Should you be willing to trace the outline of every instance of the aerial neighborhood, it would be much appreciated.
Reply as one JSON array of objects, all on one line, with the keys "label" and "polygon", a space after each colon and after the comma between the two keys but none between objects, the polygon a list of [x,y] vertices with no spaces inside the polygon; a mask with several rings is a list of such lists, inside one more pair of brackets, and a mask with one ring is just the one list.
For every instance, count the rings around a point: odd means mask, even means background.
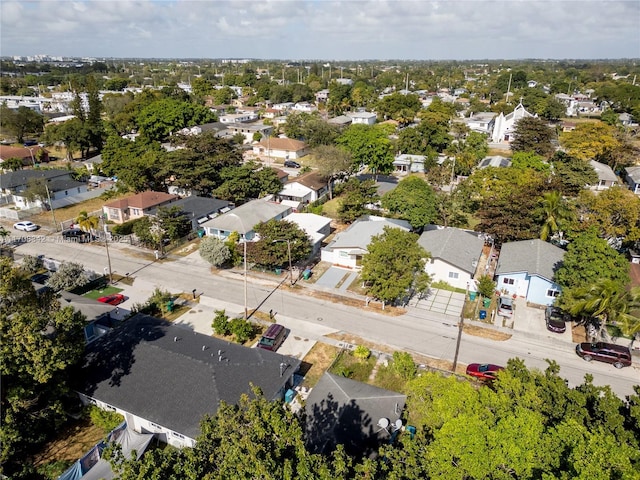
[{"label": "aerial neighborhood", "polygon": [[101,58],[3,57],[0,81],[0,308],[3,388],[0,460],[5,478],[63,479],[232,478],[637,479],[640,466],[640,131],[640,68],[635,61],[329,62],[318,61],[105,59]]}]

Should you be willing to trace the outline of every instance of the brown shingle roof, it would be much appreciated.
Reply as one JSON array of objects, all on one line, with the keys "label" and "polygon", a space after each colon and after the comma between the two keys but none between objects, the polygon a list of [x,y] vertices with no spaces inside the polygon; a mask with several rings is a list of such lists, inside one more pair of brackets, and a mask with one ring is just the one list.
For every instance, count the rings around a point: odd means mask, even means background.
[{"label": "brown shingle roof", "polygon": [[263,137],[261,141],[260,140],[260,145],[266,148],[274,149],[278,150],[297,151],[302,150],[306,148],[306,144],[304,142],[293,139],[287,138],[273,138],[267,139]]},{"label": "brown shingle roof", "polygon": [[321,175],[317,172],[309,172],[309,173],[296,177],[292,179],[286,183],[298,183],[312,189],[316,191],[322,189],[320,188],[326,187],[327,183],[326,178]]},{"label": "brown shingle roof", "polygon": [[179,196],[162,192],[149,191],[145,191],[135,195],[104,204],[106,207],[122,209],[130,207],[136,208],[145,209],[160,205],[180,198]]}]

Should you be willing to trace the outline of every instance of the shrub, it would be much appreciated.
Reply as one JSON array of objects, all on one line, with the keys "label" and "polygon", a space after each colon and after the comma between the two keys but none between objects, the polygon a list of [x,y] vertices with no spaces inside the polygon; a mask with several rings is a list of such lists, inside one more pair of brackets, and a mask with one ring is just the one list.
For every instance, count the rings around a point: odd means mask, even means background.
[{"label": "shrub", "polygon": [[26,255],[23,258],[22,265],[22,269],[31,274],[35,274],[43,268],[43,261],[41,257],[30,255]]},{"label": "shrub", "polygon": [[231,333],[235,336],[235,341],[238,343],[244,343],[252,337],[253,333],[253,325],[249,322],[241,318],[235,318],[229,322],[229,329]]},{"label": "shrub", "polygon": [[89,283],[89,279],[83,265],[75,262],[62,262],[57,271],[50,276],[46,283],[52,290],[57,291],[65,290],[69,291]]},{"label": "shrub", "polygon": [[409,353],[405,352],[399,352],[397,351],[393,353],[393,359],[392,366],[395,372],[401,377],[406,380],[410,380],[415,376],[417,369],[412,357]]},{"label": "shrub", "polygon": [[225,310],[215,310],[215,316],[212,323],[212,327],[215,333],[220,335],[225,336],[229,335],[230,333],[229,317],[225,314]]},{"label": "shrub", "polygon": [[131,235],[133,232],[134,226],[138,223],[140,219],[135,219],[123,223],[114,225],[110,228],[112,233],[118,235]]},{"label": "shrub", "polygon": [[335,369],[335,374],[346,378],[350,378],[353,374],[353,372],[349,367],[345,366],[340,366]]},{"label": "shrub", "polygon": [[355,349],[353,353],[353,356],[359,359],[364,360],[368,359],[371,355],[371,351],[367,347],[362,345],[358,345]]},{"label": "shrub", "polygon": [[199,250],[200,256],[214,266],[219,267],[228,262],[232,257],[232,256],[229,246],[222,240],[215,237],[207,236],[202,239],[199,246]]},{"label": "shrub", "polygon": [[123,422],[124,418],[122,415],[115,412],[103,410],[94,405],[89,408],[89,415],[91,420],[94,425],[100,428],[107,434]]},{"label": "shrub", "polygon": [[488,298],[492,297],[496,288],[496,284],[489,275],[482,275],[479,279],[477,283],[478,292],[484,297]]}]

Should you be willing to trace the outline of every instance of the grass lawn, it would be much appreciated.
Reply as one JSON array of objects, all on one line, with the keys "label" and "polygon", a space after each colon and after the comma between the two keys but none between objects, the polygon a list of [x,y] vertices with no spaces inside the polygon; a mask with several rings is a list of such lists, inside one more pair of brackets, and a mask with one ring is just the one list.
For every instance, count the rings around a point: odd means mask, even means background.
[{"label": "grass lawn", "polygon": [[[100,210],[106,201],[98,197],[96,197],[77,204],[55,209],[55,216],[58,223],[63,221],[74,220],[79,216],[80,212],[84,211],[90,214],[93,212]],[[49,211],[44,211],[39,214],[31,216],[30,219],[34,223],[42,225],[52,225],[52,213]],[[125,194],[117,197],[113,197],[110,201],[127,195]]]},{"label": "grass lawn", "polygon": [[324,215],[330,218],[334,219],[338,219],[338,210],[340,203],[338,197],[333,199],[326,202],[322,205],[323,209],[322,211]]},{"label": "grass lawn", "polygon": [[373,384],[379,387],[393,391],[403,393],[406,385],[406,381],[396,373],[390,365],[387,366],[381,365],[378,368]]},{"label": "grass lawn", "polygon": [[109,286],[105,287],[105,288],[97,290],[93,290],[84,294],[83,296],[89,298],[93,299],[97,299],[101,297],[121,292],[123,290],[117,287]]},{"label": "grass lawn", "polygon": [[331,365],[335,359],[339,351],[337,347],[325,343],[317,342],[311,349],[304,358],[301,365],[300,372],[304,377],[303,386],[310,387],[314,387],[325,372]]},{"label": "grass lawn", "polygon": [[367,383],[370,375],[376,363],[376,357],[372,356],[365,360],[357,358],[349,352],[343,351],[339,355],[336,361],[329,371],[332,373],[338,375],[342,375],[354,380]]}]

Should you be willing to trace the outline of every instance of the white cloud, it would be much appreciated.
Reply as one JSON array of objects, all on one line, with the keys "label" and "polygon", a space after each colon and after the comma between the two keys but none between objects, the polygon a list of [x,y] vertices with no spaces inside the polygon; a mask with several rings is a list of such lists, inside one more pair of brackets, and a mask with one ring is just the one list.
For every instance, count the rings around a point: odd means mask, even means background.
[{"label": "white cloud", "polygon": [[184,0],[81,0],[72,2],[57,0],[22,2],[3,0],[0,5],[2,55],[26,55],[38,53],[75,56],[152,57],[224,57],[366,59],[385,58],[430,59],[511,58],[599,58],[640,57],[640,1],[448,1],[444,2],[393,0],[331,1],[318,0],[232,1]]}]

